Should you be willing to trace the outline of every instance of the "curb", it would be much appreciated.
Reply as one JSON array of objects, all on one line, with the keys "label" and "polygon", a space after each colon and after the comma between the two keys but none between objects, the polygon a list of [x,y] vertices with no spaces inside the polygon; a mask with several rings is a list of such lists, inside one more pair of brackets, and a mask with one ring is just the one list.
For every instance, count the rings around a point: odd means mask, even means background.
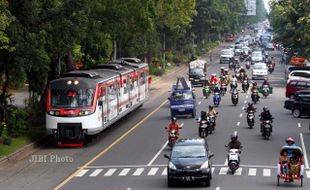
[{"label": "curb", "polygon": [[44,146],[51,142],[53,140],[49,137],[51,136],[46,135],[38,139],[33,142],[22,147],[18,149],[12,153],[6,156],[1,157],[0,160],[0,167],[2,167],[10,163],[14,163],[23,159],[28,156],[37,151]]}]

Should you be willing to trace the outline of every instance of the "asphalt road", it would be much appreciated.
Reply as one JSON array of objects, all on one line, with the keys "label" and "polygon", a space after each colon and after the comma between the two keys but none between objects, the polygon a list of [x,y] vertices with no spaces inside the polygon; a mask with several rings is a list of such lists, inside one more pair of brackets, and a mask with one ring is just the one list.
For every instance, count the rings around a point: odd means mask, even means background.
[{"label": "asphalt road", "polygon": [[[170,87],[177,76],[182,75],[186,76],[187,68],[181,67],[152,86],[152,96],[142,109],[136,111],[110,129],[99,135],[97,140],[83,148],[75,149],[60,149],[50,146],[36,153],[36,155],[47,155],[47,161],[33,162],[29,161],[30,157],[21,162],[0,170],[0,189],[63,189],[70,190],[77,189],[100,190],[108,190],[137,189],[141,190],[152,189],[168,189],[166,171],[167,160],[162,156],[171,150],[166,146],[167,134],[164,128],[169,122],[170,114],[167,98]],[[274,93],[266,99],[262,98],[257,105],[256,124],[252,130],[248,128],[246,122],[246,114],[242,109],[250,100],[250,94],[241,92],[238,106],[232,106],[229,94],[225,95],[220,106],[216,109],[219,113],[216,130],[214,134],[208,137],[208,143],[210,151],[214,152],[213,165],[213,177],[210,189],[223,190],[227,189],[232,190],[251,189],[255,190],[268,189],[272,190],[287,187],[298,187],[300,183],[296,182],[287,184],[281,183],[282,187],[276,187],[276,166],[279,155],[279,150],[288,136],[293,137],[298,145],[304,144],[304,148],[307,152],[305,157],[310,158],[309,118],[296,119],[291,116],[290,112],[283,108],[285,94],[284,65],[277,65],[273,74],[269,76],[271,83],[274,88]],[[233,176],[227,171],[226,160],[226,150],[224,145],[228,143],[230,134],[238,130],[239,138],[244,147],[241,156],[241,167]],[[262,110],[263,106],[268,106],[275,119],[273,125],[273,133],[269,141],[264,140],[260,134],[259,128],[258,115]],[[193,118],[179,118],[178,122],[182,124],[181,137],[186,138],[198,138],[198,126]],[[200,86],[196,90],[198,107],[197,114],[202,110],[206,110],[212,99],[203,99]],[[220,65],[217,59],[208,69],[208,74],[219,73]],[[301,189],[309,189],[310,181],[310,171],[307,167],[304,185]],[[66,156],[72,160],[61,163],[50,159],[56,155],[62,158]],[[203,187],[188,185],[181,185],[188,189],[199,189]],[[277,52],[271,52],[279,59]]]}]

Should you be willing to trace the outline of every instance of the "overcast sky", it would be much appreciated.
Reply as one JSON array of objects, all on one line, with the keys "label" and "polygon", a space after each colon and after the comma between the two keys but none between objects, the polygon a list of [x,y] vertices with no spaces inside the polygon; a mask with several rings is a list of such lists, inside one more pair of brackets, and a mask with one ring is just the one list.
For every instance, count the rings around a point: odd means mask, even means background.
[{"label": "overcast sky", "polygon": [[270,0],[264,0],[264,3],[268,13],[269,13],[270,9],[269,4],[268,4]]}]

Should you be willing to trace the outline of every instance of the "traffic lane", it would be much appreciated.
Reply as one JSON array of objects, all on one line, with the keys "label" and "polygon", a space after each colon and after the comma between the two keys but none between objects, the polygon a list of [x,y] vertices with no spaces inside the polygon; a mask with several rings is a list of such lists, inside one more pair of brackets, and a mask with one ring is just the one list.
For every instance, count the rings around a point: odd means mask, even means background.
[{"label": "traffic lane", "polygon": [[[11,165],[6,169],[5,174],[1,175],[1,186],[6,189],[19,189],[21,186],[29,189],[40,189],[42,186],[50,189],[53,187],[69,174],[76,170],[76,168],[87,161],[99,152],[104,147],[106,147],[110,144],[119,136],[128,130],[132,126],[145,117],[157,104],[157,99],[162,97],[157,95],[162,90],[161,83],[153,84],[153,86],[156,90],[156,95],[152,95],[149,101],[145,103],[144,108],[137,110],[130,114],[136,116],[130,119],[126,118],[118,122],[112,127],[99,134],[96,140],[85,147],[81,149],[77,148],[63,149],[56,148],[53,144],[49,145],[41,150],[19,162]],[[51,152],[53,156],[73,158],[74,162],[57,163],[49,161],[36,163],[29,162],[33,155],[45,155],[49,156]],[[172,76],[162,78],[167,82]],[[187,68],[183,68],[184,72],[188,69]],[[155,93],[152,90],[151,94]],[[22,178],[26,181],[20,180]],[[164,89],[165,93],[166,89]]]}]

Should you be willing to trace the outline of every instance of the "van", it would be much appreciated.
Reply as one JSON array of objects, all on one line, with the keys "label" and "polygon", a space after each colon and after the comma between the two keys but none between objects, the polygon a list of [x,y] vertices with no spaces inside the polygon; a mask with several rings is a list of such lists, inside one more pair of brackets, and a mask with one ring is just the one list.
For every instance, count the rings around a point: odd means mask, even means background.
[{"label": "van", "polygon": [[296,91],[303,90],[310,90],[310,80],[290,80],[287,85],[286,88],[286,97],[290,97],[294,95]]}]

